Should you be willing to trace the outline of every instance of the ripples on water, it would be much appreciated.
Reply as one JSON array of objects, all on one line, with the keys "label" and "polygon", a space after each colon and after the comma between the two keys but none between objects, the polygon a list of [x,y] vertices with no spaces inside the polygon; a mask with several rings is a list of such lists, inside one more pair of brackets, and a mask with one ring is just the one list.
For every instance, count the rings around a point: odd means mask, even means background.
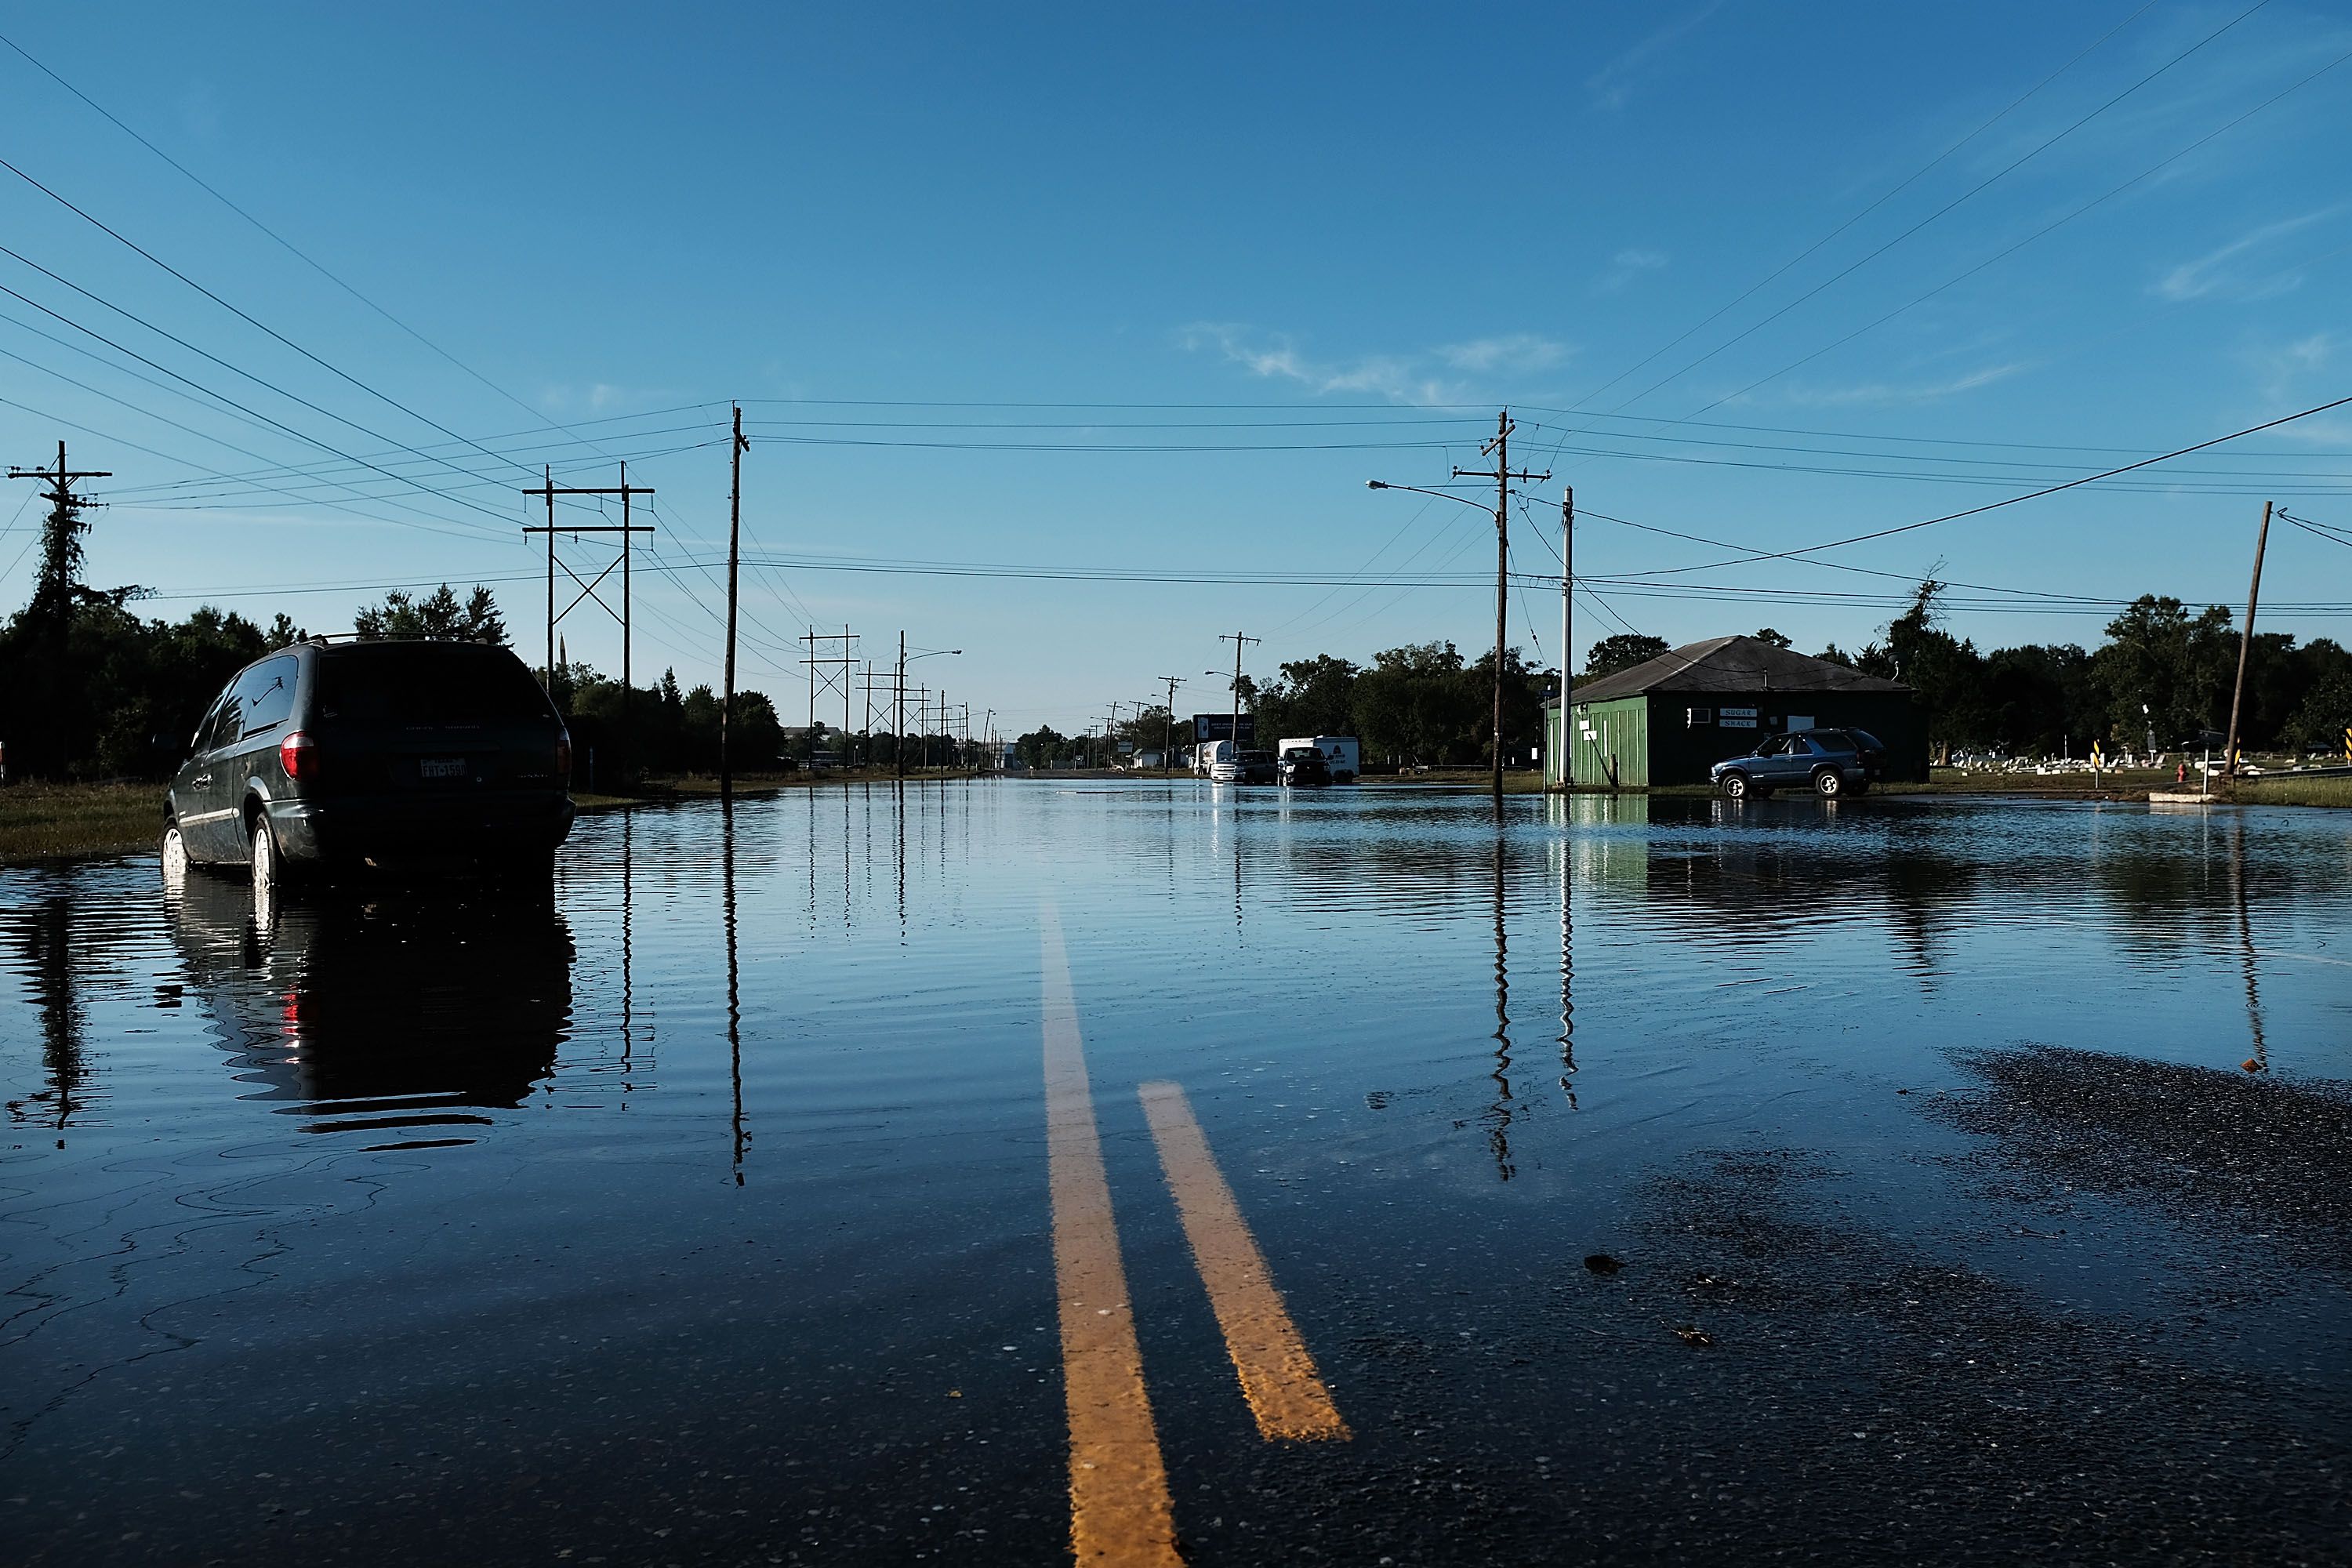
[{"label": "ripples on water", "polygon": [[[1864,1091],[1955,1081],[1947,1047],[2056,1043],[2322,1079],[2352,1079],[2352,832],[2337,813],[2170,816],[2087,805],[1513,799],[1499,831],[1483,796],[1373,786],[1302,795],[1034,783],[820,790],[582,819],[549,900],[452,897],[445,889],[298,891],[259,921],[246,886],[199,875],[166,891],[152,858],[0,870],[0,1078],[7,1096],[0,1257],[0,1446],[59,1475],[101,1453],[128,1414],[212,1419],[148,1391],[175,1376],[296,1431],[307,1393],[255,1378],[252,1358],[358,1342],[391,1360],[386,1387],[449,1389],[597,1337],[729,1336],[759,1302],[775,1355],[883,1320],[913,1363],[961,1342],[951,1303],[979,1277],[1034,1279],[1043,1219],[1036,910],[1059,907],[1099,1098],[1158,1075],[1186,1080],[1246,1181],[1430,1180],[1454,1201],[1605,1205],[1671,1153],[1742,1131],[1828,1144],[1906,1135],[1853,1109]],[[447,1335],[519,1311],[531,1344],[452,1351]],[[1442,1208],[1382,1215],[1406,1233],[1446,1224]],[[1137,1130],[1107,1112],[1114,1159]]]}]

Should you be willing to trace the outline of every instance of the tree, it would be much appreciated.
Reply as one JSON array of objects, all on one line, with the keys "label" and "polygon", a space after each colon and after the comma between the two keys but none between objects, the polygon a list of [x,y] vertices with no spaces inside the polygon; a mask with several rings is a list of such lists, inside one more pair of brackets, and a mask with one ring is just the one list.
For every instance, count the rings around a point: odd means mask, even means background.
[{"label": "tree", "polygon": [[420,601],[401,590],[389,591],[383,604],[362,608],[355,616],[354,630],[364,640],[403,637],[478,642],[505,647],[509,639],[503,618],[488,588],[477,585],[462,605],[446,583]]},{"label": "tree", "polygon": [[2105,696],[2101,737],[2126,744],[2137,743],[2152,726],[2160,746],[2183,743],[2203,731],[2225,729],[2238,649],[2228,609],[2215,605],[2192,617],[2179,599],[2144,595],[2107,625],[2108,643],[2093,656],[2093,668]]},{"label": "tree", "polygon": [[1587,679],[1597,679],[1637,666],[1671,651],[1670,646],[1664,638],[1631,633],[1612,636],[1593,645],[1589,652],[1585,675]]},{"label": "tree", "polygon": [[1450,642],[1432,642],[1381,651],[1355,683],[1357,731],[1367,753],[1396,762],[1428,765],[1473,761],[1479,755],[1488,708],[1486,694],[1473,690],[1458,649]]},{"label": "tree", "polygon": [[1754,634],[1755,639],[1778,648],[1786,649],[1792,647],[1792,639],[1770,627],[1763,627]]},{"label": "tree", "polygon": [[1047,725],[1018,737],[1014,743],[1014,750],[1024,765],[1034,769],[1048,769],[1068,753],[1070,746],[1069,739]]},{"label": "tree", "polygon": [[1258,717],[1260,743],[1267,746],[1285,736],[1358,733],[1356,712],[1357,686],[1362,672],[1352,661],[1328,655],[1319,655],[1313,658],[1283,663],[1277,679],[1257,692],[1253,710]]},{"label": "tree", "polygon": [[1956,638],[1943,629],[1940,599],[1945,584],[1930,575],[1918,584],[1911,607],[1883,628],[1884,642],[1864,649],[1860,667],[1868,674],[1887,674],[1910,685],[1927,715],[1930,747],[1939,753],[1953,744],[1984,744],[1990,742],[1991,726],[1985,701],[1984,662],[1969,641]]},{"label": "tree", "polygon": [[2338,668],[2328,672],[2308,691],[2286,726],[2284,740],[2298,752],[2319,752],[2341,758],[2346,749],[2346,731],[2352,726],[2352,668]]}]

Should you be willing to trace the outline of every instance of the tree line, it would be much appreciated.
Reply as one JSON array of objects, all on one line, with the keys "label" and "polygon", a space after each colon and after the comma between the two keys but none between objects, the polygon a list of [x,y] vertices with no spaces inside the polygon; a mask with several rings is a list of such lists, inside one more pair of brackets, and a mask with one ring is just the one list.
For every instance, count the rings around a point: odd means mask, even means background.
[{"label": "tree line", "polygon": [[[2112,754],[2144,749],[2151,732],[2159,750],[2221,744],[2241,646],[2232,613],[2219,605],[2194,611],[2173,597],[2144,595],[2114,616],[2095,650],[2074,644],[2028,644],[1983,649],[1948,631],[1942,605],[1946,584],[1931,577],[1919,584],[1910,605],[1854,653],[1831,644],[1814,657],[1912,686],[1927,716],[1932,748],[2032,755],[2084,754],[2095,740]],[[1431,642],[1382,650],[1365,664],[1328,654],[1283,663],[1268,681],[1243,680],[1243,709],[1256,714],[1258,744],[1271,750],[1282,737],[1320,734],[1357,735],[1369,765],[1484,766],[1491,753],[1493,654],[1466,661],[1452,642]],[[2332,639],[2258,632],[2249,647],[2240,736],[2245,750],[2341,752],[2352,715],[2352,654]],[[1504,733],[1507,761],[1523,765],[1541,741],[1544,701],[1559,690],[1558,670],[1531,668],[1514,648],[1506,653]],[[1592,643],[1577,681],[1586,684],[1671,651],[1664,639],[1628,631]],[[1023,763],[1036,767],[1103,760],[1100,737],[1066,736],[1045,725],[1014,742]],[[1169,714],[1155,705],[1117,726],[1114,736],[1137,752],[1163,750]],[[1752,635],[1779,647],[1791,647],[1791,638],[1768,626]],[[1176,746],[1192,744],[1189,722],[1178,725]]]},{"label": "tree line", "polygon": [[[1941,604],[1946,584],[1931,577],[1919,584],[1910,605],[1857,653],[1830,644],[1816,658],[1911,685],[1927,713],[1932,748],[2018,755],[2083,755],[2095,741],[2111,753],[2144,750],[2152,733],[2158,750],[2193,749],[2226,733],[2242,641],[2231,610],[2216,605],[2193,612],[2178,598],[2146,595],[2124,608],[2105,628],[2107,640],[2095,650],[2074,644],[2027,644],[1983,650],[1948,630]],[[2346,727],[2352,724],[2352,653],[2326,637],[2303,643],[2288,633],[2258,633],[2248,646],[2240,742],[2245,750],[2342,752]],[[1597,679],[1670,651],[1664,638],[1622,634],[1594,645],[1583,679]],[[1753,635],[1780,647],[1791,647],[1790,639],[1768,626]]]},{"label": "tree line", "polygon": [[[1945,584],[1931,577],[1920,583],[1911,605],[1855,656],[1831,646],[1820,657],[1912,685],[1927,714],[1931,748],[2032,755],[2082,754],[2095,739],[2110,752],[2145,750],[2151,734],[2158,751],[2213,745],[2227,730],[2242,639],[2231,610],[2217,605],[2195,611],[2172,596],[2142,595],[2106,624],[2105,643],[2094,650],[2074,644],[2029,644],[1985,650],[1948,630],[1941,604]],[[2248,646],[2239,736],[2245,751],[2342,752],[2345,727],[2352,724],[2352,653],[2329,637],[2301,643],[2291,634],[2257,632]]]}]

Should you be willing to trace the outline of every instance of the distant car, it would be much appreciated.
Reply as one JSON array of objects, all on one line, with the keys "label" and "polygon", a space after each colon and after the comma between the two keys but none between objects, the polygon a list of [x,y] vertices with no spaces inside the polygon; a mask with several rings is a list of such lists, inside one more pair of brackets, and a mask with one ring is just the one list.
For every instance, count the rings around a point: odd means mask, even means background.
[{"label": "distant car", "polygon": [[1884,744],[1866,731],[1851,729],[1822,729],[1775,735],[1765,740],[1752,752],[1716,763],[1711,770],[1712,782],[1726,795],[1734,799],[1766,796],[1779,788],[1808,788],[1824,799],[1863,794],[1885,777],[1885,755]]},{"label": "distant car", "polygon": [[1282,752],[1278,763],[1279,783],[1287,787],[1318,787],[1328,785],[1332,781],[1329,766],[1322,752],[1316,745],[1288,747]]},{"label": "distant car", "polygon": [[331,645],[320,638],[279,650],[241,669],[206,711],[165,795],[163,851],[168,870],[182,865],[249,865],[257,882],[300,866],[458,860],[502,870],[546,871],[572,822],[570,739],[563,722],[531,673],[509,649],[482,644],[396,639]]}]

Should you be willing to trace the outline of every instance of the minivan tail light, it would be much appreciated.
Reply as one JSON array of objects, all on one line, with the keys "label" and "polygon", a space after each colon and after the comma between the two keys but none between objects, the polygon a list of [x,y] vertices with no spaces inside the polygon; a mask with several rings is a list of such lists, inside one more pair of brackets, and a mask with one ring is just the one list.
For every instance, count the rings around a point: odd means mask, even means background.
[{"label": "minivan tail light", "polygon": [[282,766],[289,778],[299,781],[315,781],[320,774],[321,760],[314,740],[302,731],[297,731],[286,736],[281,742],[279,752]]},{"label": "minivan tail light", "polygon": [[572,772],[572,745],[567,732],[558,740],[554,756],[554,772],[559,779],[568,780]]}]

